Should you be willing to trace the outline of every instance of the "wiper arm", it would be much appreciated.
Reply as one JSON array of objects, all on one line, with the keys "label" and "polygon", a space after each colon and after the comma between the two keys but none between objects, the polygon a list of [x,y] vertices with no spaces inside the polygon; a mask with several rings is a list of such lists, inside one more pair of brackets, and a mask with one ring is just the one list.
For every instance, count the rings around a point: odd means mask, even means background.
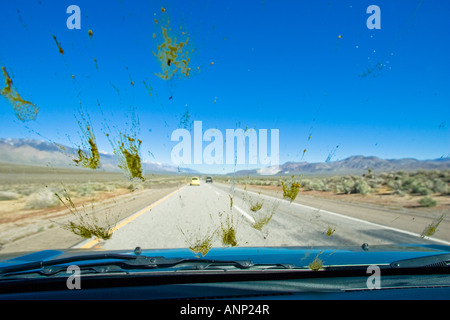
[{"label": "wiper arm", "polygon": [[[236,260],[201,259],[183,258],[179,258],[151,257],[139,255],[135,256],[131,255],[117,254],[98,254],[94,255],[87,255],[64,258],[47,261],[42,261],[22,264],[17,266],[9,266],[0,268],[0,277],[7,276],[35,273],[44,276],[52,276],[67,271],[67,264],[80,262],[79,268],[82,272],[93,273],[108,273],[127,272],[137,270],[159,270],[175,268],[178,271],[224,270],[232,269],[237,270],[247,270],[251,269],[262,270],[287,269],[300,268],[295,266],[287,264],[255,264],[249,260],[242,261]],[[96,260],[108,260],[106,261],[91,262]]]},{"label": "wiper arm", "polygon": [[450,263],[450,254],[439,254],[427,256],[408,259],[396,261],[391,263],[390,266],[397,269],[400,268],[445,268],[449,267]]},{"label": "wiper arm", "polygon": [[[117,261],[89,264],[83,264],[80,268],[81,272],[90,274],[95,273],[105,274],[110,273],[129,273],[138,270],[163,270],[172,268],[176,268],[176,270],[203,270],[220,269],[230,267],[237,269],[245,269],[250,268],[251,263],[247,261],[242,262],[238,261],[203,260],[195,259],[167,259],[160,257],[142,257],[134,260],[124,261]],[[60,266],[55,266],[51,267],[46,267],[36,272],[41,275],[52,276],[66,271],[66,267]]]},{"label": "wiper arm", "polygon": [[0,267],[0,277],[5,274],[18,272],[29,271],[36,269],[42,269],[46,267],[56,266],[57,265],[73,263],[85,261],[104,260],[112,259],[124,261],[131,260],[135,260],[140,256],[135,256],[123,254],[116,254],[107,253],[103,254],[98,254],[84,255],[55,259],[47,261],[38,261],[9,266]]}]

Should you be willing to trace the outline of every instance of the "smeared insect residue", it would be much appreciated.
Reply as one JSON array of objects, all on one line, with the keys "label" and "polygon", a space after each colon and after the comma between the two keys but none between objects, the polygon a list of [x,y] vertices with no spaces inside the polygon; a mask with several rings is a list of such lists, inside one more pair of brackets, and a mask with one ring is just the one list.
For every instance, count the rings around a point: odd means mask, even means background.
[{"label": "smeared insect residue", "polygon": [[328,236],[330,236],[335,232],[336,228],[334,227],[328,226],[328,228],[326,234]]},{"label": "smeared insect residue", "polygon": [[[79,127],[81,131],[81,137],[82,144],[78,148],[77,152],[78,158],[73,160],[77,165],[81,165],[82,167],[94,170],[100,168],[100,156],[98,148],[96,144],[96,140],[89,119],[81,110],[80,114],[82,121],[77,120]],[[88,152],[84,150],[90,150]]]},{"label": "smeared insect residue", "polygon": [[[167,19],[166,25],[160,25],[163,42],[157,46],[157,53],[153,52],[154,56],[157,58],[162,70],[162,73],[154,74],[165,80],[170,80],[178,71],[180,75],[188,77],[191,69],[189,66],[190,59],[189,55],[190,51],[186,48],[189,41],[189,38],[184,31],[180,36],[185,37],[185,41],[177,41],[179,40],[168,33],[172,30],[169,25],[169,20],[166,16],[165,10],[162,11],[164,15],[163,19]],[[158,35],[154,34],[152,38],[156,39]],[[158,24],[158,20],[155,19],[155,23]]]},{"label": "smeared insect residue", "polygon": [[118,166],[128,179],[132,180],[136,178],[142,181],[145,181],[143,174],[142,159],[141,160],[140,149],[143,141],[137,138],[140,132],[140,125],[138,115],[137,117],[135,108],[133,106],[131,117],[131,123],[125,123],[130,130],[129,134],[127,131],[123,132],[117,128],[115,128],[114,136],[111,136],[111,130],[105,118],[105,134],[113,150],[113,152],[118,162]]},{"label": "smeared insect residue", "polygon": [[307,150],[308,149],[304,149],[303,152],[301,159],[302,161],[304,158],[304,156]]},{"label": "smeared insect residue", "polygon": [[262,209],[263,204],[262,202],[260,203],[261,202],[256,202],[256,203],[251,205],[250,208],[251,211],[253,212],[257,212]]},{"label": "smeared insect residue", "polygon": [[[267,205],[265,206],[266,210],[261,211],[261,207],[260,209],[254,217],[253,215],[253,217],[255,221],[252,225],[253,228],[261,232],[263,232],[263,228],[270,222],[276,211],[280,203],[279,201],[275,202],[274,202],[272,207],[267,209]],[[264,234],[264,238],[266,238],[267,234]]]},{"label": "smeared insect residue", "polygon": [[219,229],[218,230],[218,234],[224,246],[233,246],[231,247],[237,246],[236,232],[237,230],[237,224],[234,219],[232,213],[225,214],[225,212],[219,212],[219,216],[221,220]]},{"label": "smeared insect residue", "polygon": [[53,38],[58,48],[61,55],[65,54],[64,53],[64,51],[61,46],[61,45],[57,40],[55,35],[52,35]]},{"label": "smeared insect residue", "polygon": [[445,214],[442,214],[440,217],[435,220],[422,231],[421,236],[422,238],[431,236],[436,232],[439,225],[443,220],[445,216]]},{"label": "smeared insect residue", "polygon": [[327,163],[331,161],[332,157],[334,157],[334,156],[336,152],[339,147],[339,145],[336,146],[336,147],[331,150],[327,157],[325,161]]},{"label": "smeared insect residue", "polygon": [[262,231],[263,227],[269,223],[275,212],[273,210],[271,213],[267,214],[259,213],[255,218],[254,217],[255,221],[252,226],[253,228],[257,230]]},{"label": "smeared insect residue", "polygon": [[[76,221],[70,221],[66,224],[63,224],[61,227],[83,238],[88,239],[92,237],[96,237],[101,239],[106,240],[110,239],[113,233],[114,228],[117,222],[109,223],[108,216],[105,223],[100,223],[98,219],[93,212],[93,214],[84,213],[83,214],[78,210],[71,198],[68,192],[64,190],[65,195],[64,196],[65,202],[62,198],[58,193],[54,194],[63,205],[68,209],[71,214],[75,216]],[[92,210],[94,211],[93,205]]]},{"label": "smeared insect residue", "polygon": [[192,124],[191,115],[188,108],[186,106],[186,110],[181,117],[178,126],[178,128],[182,128],[190,130],[192,126]]},{"label": "smeared insect residue", "polygon": [[[300,185],[297,181],[292,181],[291,183],[287,183],[283,181],[281,181],[282,186],[283,190],[283,198],[285,199],[289,199],[291,203],[293,201],[294,201],[298,194],[301,186]],[[292,176],[292,180],[294,177],[295,176]]]},{"label": "smeared insect residue", "polygon": [[129,70],[127,66],[126,69],[128,73],[130,81],[130,83],[133,87],[134,86],[134,82],[132,78],[131,73],[130,74]]},{"label": "smeared insect residue", "polygon": [[204,256],[209,252],[212,247],[212,244],[214,240],[215,234],[215,232],[211,232],[209,231],[202,235],[200,231],[199,231],[193,235],[191,234],[187,234],[180,229],[182,228],[178,228],[184,237],[189,246],[189,248],[192,252],[196,254],[200,254]]},{"label": "smeared insect residue", "polygon": [[381,71],[386,67],[386,63],[378,62],[375,65],[375,66],[367,68],[367,70],[359,75],[360,78],[364,78],[370,75],[374,78],[378,76]]},{"label": "smeared insect residue", "polygon": [[151,86],[146,83],[144,79],[143,82],[143,83],[145,87],[146,88],[148,93],[151,98],[152,96],[152,90],[153,90]]},{"label": "smeared insect residue", "polygon": [[263,232],[263,228],[270,222],[277,209],[280,202],[278,201],[273,202],[271,207],[267,202],[264,206],[264,201],[259,198],[261,192],[258,192],[258,199],[254,200],[252,198],[248,193],[247,188],[247,181],[244,187],[245,192],[243,196],[243,201],[247,203],[249,207],[253,214],[251,214],[254,221],[251,223],[251,227],[263,233],[264,239],[266,239],[267,233]]},{"label": "smeared insect residue", "polygon": [[12,104],[14,109],[16,113],[17,118],[22,121],[29,121],[35,119],[39,110],[37,106],[31,102],[24,100],[17,92],[12,85],[12,80],[7,72],[5,67],[2,66],[3,75],[5,78],[5,82],[6,86],[1,90],[1,94]]},{"label": "smeared insect residue", "polygon": [[308,265],[309,269],[313,271],[317,271],[321,269],[323,267],[323,263],[319,256],[321,253],[322,252],[318,253],[312,262]]},{"label": "smeared insect residue", "polygon": [[118,145],[118,149],[115,149],[114,152],[118,158],[119,162],[119,166],[125,173],[130,180],[137,178],[144,181],[143,173],[140,154],[140,147],[143,142],[135,137],[133,137],[123,134],[122,135]]}]

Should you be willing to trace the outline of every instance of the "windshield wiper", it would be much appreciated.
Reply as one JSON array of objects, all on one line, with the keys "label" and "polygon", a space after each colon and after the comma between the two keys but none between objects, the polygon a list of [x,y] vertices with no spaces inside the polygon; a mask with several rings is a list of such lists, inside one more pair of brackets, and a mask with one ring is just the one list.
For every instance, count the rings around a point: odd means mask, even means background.
[{"label": "windshield wiper", "polygon": [[[124,254],[104,253],[106,254],[100,254],[82,255],[51,260],[47,261],[36,261],[13,265],[0,267],[0,277],[9,274],[14,273],[45,270],[50,270],[52,266],[67,264],[86,261],[105,260],[109,260],[111,259],[119,261],[135,260],[137,256],[128,255]],[[97,264],[101,266],[101,263]]]},{"label": "windshield wiper", "polygon": [[292,269],[297,267],[287,264],[255,264],[249,260],[242,261],[236,260],[201,259],[183,258],[167,258],[159,256],[153,257],[137,255],[113,254],[96,254],[94,255],[84,255],[51,260],[47,261],[40,261],[5,267],[0,268],[0,277],[24,274],[37,273],[44,276],[51,276],[60,273],[66,272],[68,265],[79,263],[79,267],[81,271],[96,273],[125,272],[135,270],[149,270],[173,268],[177,268],[177,270],[225,270],[229,269],[240,270],[256,269],[260,270],[273,269]]},{"label": "windshield wiper", "polygon": [[[97,273],[101,274],[112,273],[128,273],[132,271],[155,270],[185,271],[218,270],[222,271],[235,270],[308,270],[308,266],[299,266],[288,264],[278,263],[256,264],[249,260],[242,261],[238,260],[201,259],[197,258],[167,258],[160,256],[150,256],[140,255],[140,252],[134,255],[124,254],[109,253],[82,255],[44,261],[29,262],[17,265],[0,267],[0,278],[8,278],[13,275],[17,276],[29,274],[38,274],[44,276],[49,276],[56,275],[60,273],[66,273],[68,265],[75,264],[85,273]],[[439,254],[422,257],[401,260],[383,265],[380,267],[392,269],[431,268],[447,268],[450,264],[450,254]],[[329,271],[347,271],[364,270],[368,266],[354,265],[336,265],[332,266],[323,266],[322,270]]]},{"label": "windshield wiper", "polygon": [[450,254],[439,254],[427,256],[408,259],[401,260],[393,262],[390,265],[391,267],[396,269],[401,268],[445,268],[449,267],[450,263]]}]

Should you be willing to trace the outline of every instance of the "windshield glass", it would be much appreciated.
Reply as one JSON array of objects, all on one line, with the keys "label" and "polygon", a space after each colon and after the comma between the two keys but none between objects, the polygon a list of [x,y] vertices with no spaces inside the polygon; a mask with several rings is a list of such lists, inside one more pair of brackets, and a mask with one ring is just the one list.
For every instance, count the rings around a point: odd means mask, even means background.
[{"label": "windshield glass", "polygon": [[212,248],[246,247],[341,246],[416,244],[450,244],[450,147],[450,80],[449,1],[275,1],[271,0],[229,1],[73,1],[3,1],[0,7],[2,38],[0,60],[0,253],[77,248],[115,250],[185,248],[204,258]]}]

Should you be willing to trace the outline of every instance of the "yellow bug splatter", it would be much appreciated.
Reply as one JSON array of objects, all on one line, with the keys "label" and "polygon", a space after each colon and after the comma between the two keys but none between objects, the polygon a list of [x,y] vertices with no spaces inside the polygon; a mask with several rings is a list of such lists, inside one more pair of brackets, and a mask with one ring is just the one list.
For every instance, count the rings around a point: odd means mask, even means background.
[{"label": "yellow bug splatter", "polygon": [[60,44],[57,40],[55,35],[52,35],[53,38],[58,48],[61,55],[65,54],[64,53],[64,50],[62,48]]},{"label": "yellow bug splatter", "polygon": [[439,225],[443,220],[445,216],[445,214],[442,214],[440,217],[435,220],[422,231],[421,236],[422,238],[431,236],[436,232]]},{"label": "yellow bug splatter", "polygon": [[334,227],[328,226],[328,228],[326,234],[328,236],[330,236],[335,232],[336,228]]},{"label": "yellow bug splatter", "polygon": [[319,271],[323,266],[323,262],[319,257],[319,256],[321,253],[322,252],[318,253],[314,259],[308,266],[310,270],[315,271]]},{"label": "yellow bug splatter", "polygon": [[237,225],[231,213],[227,214],[223,219],[223,217],[225,213],[223,212],[219,212],[219,216],[221,219],[220,227],[218,231],[219,236],[222,240],[222,244],[226,246],[231,246],[233,247],[238,245],[236,235],[237,229]]},{"label": "yellow bug splatter", "polygon": [[[161,67],[162,72],[154,74],[164,80],[170,80],[176,74],[182,75],[189,77],[190,75],[191,67],[189,66],[190,60],[189,56],[190,52],[187,47],[189,42],[189,36],[184,36],[185,32],[182,33],[183,40],[180,40],[168,33],[172,30],[169,25],[169,19],[166,24],[161,23],[161,31],[163,42],[157,45],[157,52],[153,52],[153,54],[157,59]],[[156,40],[157,36],[155,32],[152,37]],[[155,18],[155,23],[159,23],[158,22]]]},{"label": "yellow bug splatter", "polygon": [[[82,132],[81,138],[82,142],[82,145],[78,147],[78,151],[77,152],[78,158],[73,160],[77,165],[81,165],[82,167],[94,170],[100,168],[100,156],[98,148],[96,144],[96,140],[90,123],[88,117],[84,115],[82,111],[80,111],[80,115],[83,121],[77,120],[79,127]],[[84,150],[89,149],[89,152]]]},{"label": "yellow bug splatter", "polygon": [[13,82],[6,70],[5,66],[2,66],[3,75],[5,79],[6,86],[0,91],[1,95],[3,96],[12,104],[17,116],[19,120],[24,121],[29,121],[35,119],[39,110],[39,109],[36,105],[29,101],[24,100],[17,92],[12,86]]},{"label": "yellow bug splatter", "polygon": [[[281,181],[282,186],[283,190],[283,198],[288,199],[292,202],[293,201],[294,201],[298,194],[301,186],[300,185],[297,181],[293,181],[289,186],[289,183],[285,183],[284,181]],[[291,177],[294,178],[294,176]]]}]

